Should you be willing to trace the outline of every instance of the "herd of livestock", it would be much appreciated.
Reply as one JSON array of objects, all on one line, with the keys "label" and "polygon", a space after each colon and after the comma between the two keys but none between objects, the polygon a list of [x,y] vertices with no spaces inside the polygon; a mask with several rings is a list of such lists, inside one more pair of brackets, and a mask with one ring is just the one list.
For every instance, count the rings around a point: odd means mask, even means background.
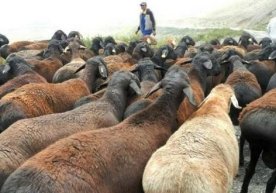
[{"label": "herd of livestock", "polygon": [[[9,42],[7,37],[0,34],[0,55],[3,62],[0,67],[0,193],[225,193],[230,192],[240,165],[244,165],[243,148],[245,141],[249,142],[250,158],[240,193],[247,193],[260,155],[266,166],[274,170],[266,186],[266,193],[273,193],[276,183],[276,45],[267,37],[258,42],[252,35],[244,32],[237,42],[232,36],[220,41],[216,39],[198,46],[190,36],[184,36],[177,44],[173,41],[169,41],[164,45],[157,48],[144,41],[120,42],[111,37],[93,37],[90,48],[85,47],[79,32],[73,31],[67,35],[61,30],[57,30],[50,40]],[[235,126],[239,126],[241,133],[238,144]]]}]

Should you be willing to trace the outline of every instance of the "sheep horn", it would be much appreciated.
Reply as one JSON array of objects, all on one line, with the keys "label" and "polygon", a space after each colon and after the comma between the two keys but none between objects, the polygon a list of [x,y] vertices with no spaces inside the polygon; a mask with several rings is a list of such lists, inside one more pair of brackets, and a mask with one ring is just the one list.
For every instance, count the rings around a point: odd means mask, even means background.
[{"label": "sheep horn", "polygon": [[249,61],[245,60],[242,59],[242,63],[247,64],[251,64]]},{"label": "sheep horn", "polygon": [[80,45],[79,48],[82,49],[86,49],[86,47],[82,45]]},{"label": "sheep horn", "polygon": [[160,66],[155,64],[154,67],[156,69],[166,71],[168,70]]},{"label": "sheep horn", "polygon": [[268,59],[270,60],[272,60],[276,59],[276,51],[274,51],[269,55]]},{"label": "sheep horn", "polygon": [[235,95],[232,95],[231,97],[231,101],[234,107],[238,109],[241,109],[243,107],[239,106],[238,101]]},{"label": "sheep horn", "polygon": [[9,64],[5,64],[4,69],[2,71],[3,74],[5,74],[10,71],[11,68]]},{"label": "sheep horn", "polygon": [[131,88],[139,95],[141,95],[141,91],[139,87],[135,81],[133,80],[131,80],[130,85]]},{"label": "sheep horn", "polygon": [[130,72],[134,73],[134,72],[138,71],[139,65],[135,64],[137,65],[134,65],[130,71]]},{"label": "sheep horn", "polygon": [[184,94],[187,96],[187,97],[190,103],[195,107],[197,106],[197,102],[195,100],[194,96],[193,91],[190,86],[183,89]]},{"label": "sheep horn", "polygon": [[85,68],[86,64],[87,63],[84,64],[77,69],[74,73],[76,74],[77,73],[83,69]]},{"label": "sheep horn", "polygon": [[161,82],[157,82],[159,83],[155,84],[155,86],[146,94],[144,98],[147,98],[152,94],[158,90],[162,87],[161,84]]}]

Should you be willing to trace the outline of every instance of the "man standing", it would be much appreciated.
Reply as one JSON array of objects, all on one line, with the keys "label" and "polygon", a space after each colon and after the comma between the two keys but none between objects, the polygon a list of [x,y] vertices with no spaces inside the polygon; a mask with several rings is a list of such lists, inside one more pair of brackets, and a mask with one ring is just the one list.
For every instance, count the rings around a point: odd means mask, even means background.
[{"label": "man standing", "polygon": [[140,4],[142,11],[140,15],[140,24],[136,32],[136,34],[141,30],[143,37],[151,35],[151,34],[155,36],[156,34],[155,21],[154,16],[151,10],[147,8],[147,6],[146,2],[143,2]]},{"label": "man standing", "polygon": [[269,36],[272,40],[272,41],[276,43],[276,17],[272,18],[269,22],[267,27],[267,31]]}]

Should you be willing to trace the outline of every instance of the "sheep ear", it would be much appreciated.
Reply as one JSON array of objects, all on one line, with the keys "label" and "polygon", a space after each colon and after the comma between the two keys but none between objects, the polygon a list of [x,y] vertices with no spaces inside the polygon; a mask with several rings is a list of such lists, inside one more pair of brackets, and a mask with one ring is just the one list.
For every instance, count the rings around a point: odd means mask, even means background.
[{"label": "sheep ear", "polygon": [[106,68],[103,64],[100,64],[99,67],[99,72],[102,78],[107,78],[108,76],[108,72]]},{"label": "sheep ear", "polygon": [[274,51],[269,55],[268,59],[270,60],[272,60],[276,59],[276,51]]},{"label": "sheep ear", "polygon": [[195,107],[197,106],[197,104],[194,97],[193,91],[190,86],[183,89],[184,94],[187,96],[187,97],[190,103]]},{"label": "sheep ear", "polygon": [[142,51],[145,53],[147,52],[147,48],[146,47],[142,47],[141,50]]},{"label": "sheep ear", "polygon": [[155,86],[146,94],[144,98],[147,98],[152,94],[158,90],[162,87],[161,82],[157,82],[159,83],[155,84]]},{"label": "sheep ear", "polygon": [[161,58],[166,58],[168,55],[169,51],[167,49],[163,49],[165,50],[162,50]]},{"label": "sheep ear", "polygon": [[135,81],[133,80],[131,80],[130,85],[131,88],[139,95],[141,95],[141,91],[139,87]]},{"label": "sheep ear", "polygon": [[3,74],[5,74],[10,71],[11,68],[9,64],[5,64],[4,69],[2,71]]},{"label": "sheep ear", "polygon": [[205,68],[210,70],[211,68],[212,70],[213,65],[211,61],[212,60],[209,60],[205,62],[204,61],[203,65]]},{"label": "sheep ear", "polygon": [[64,50],[63,53],[65,53],[70,49],[68,45]]},{"label": "sheep ear", "polygon": [[232,95],[231,97],[231,101],[234,107],[238,109],[239,109],[243,108],[239,106],[238,101],[235,95]]}]

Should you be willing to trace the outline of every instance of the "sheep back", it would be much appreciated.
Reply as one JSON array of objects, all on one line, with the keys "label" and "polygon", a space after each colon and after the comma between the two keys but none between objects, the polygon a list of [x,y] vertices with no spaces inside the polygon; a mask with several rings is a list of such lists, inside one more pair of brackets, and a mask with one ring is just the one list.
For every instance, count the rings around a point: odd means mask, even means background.
[{"label": "sheep back", "polygon": [[7,94],[19,88],[24,85],[31,83],[45,83],[47,82],[45,78],[44,78],[38,74],[34,72],[28,72],[28,73],[18,76],[8,81],[1,86],[0,87],[0,99]]},{"label": "sheep back", "polygon": [[46,83],[38,84],[29,84],[22,87],[18,89],[13,92],[6,95],[0,100],[0,112],[1,116],[0,121],[1,124],[0,129],[2,131],[10,125],[19,119],[35,117],[47,114],[63,112],[72,109],[75,102],[78,99],[89,94],[89,90],[84,81],[78,79],[73,80],[69,80],[61,84],[50,84]]},{"label": "sheep back", "polygon": [[201,193],[222,193],[229,192],[233,181],[232,180],[238,170],[238,146],[233,126],[226,113],[220,121],[210,115],[203,118],[197,118],[187,121],[170,137],[165,146],[162,147],[155,152],[151,157],[144,171],[143,180],[143,186],[146,193],[186,192]]},{"label": "sheep back", "polygon": [[276,109],[276,89],[272,89],[260,98],[255,100],[249,104],[244,108],[240,114],[239,119],[241,121],[247,116],[256,111],[262,110],[275,111]]}]

